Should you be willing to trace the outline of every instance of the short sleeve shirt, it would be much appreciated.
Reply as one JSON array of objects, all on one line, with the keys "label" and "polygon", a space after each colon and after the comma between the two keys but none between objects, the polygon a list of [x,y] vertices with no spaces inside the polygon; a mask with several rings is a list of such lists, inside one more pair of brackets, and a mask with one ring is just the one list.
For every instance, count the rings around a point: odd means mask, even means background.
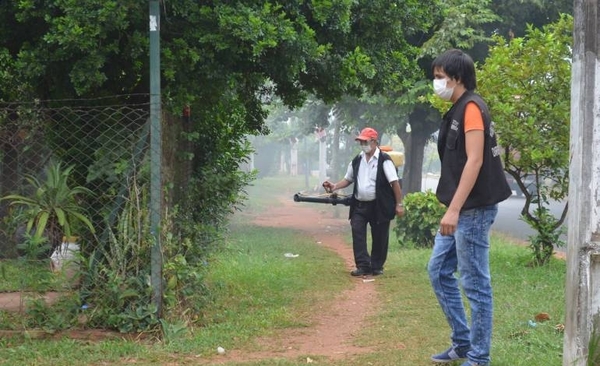
[{"label": "short sleeve shirt", "polygon": [[474,130],[479,130],[484,131],[484,126],[483,117],[481,111],[475,102],[469,102],[466,107],[465,111],[464,126],[464,133]]},{"label": "short sleeve shirt", "polygon": [[[367,163],[365,153],[361,151],[361,157],[358,174],[357,175],[356,199],[360,201],[370,201],[375,200],[376,194],[376,188],[377,168],[380,155],[380,149],[377,147],[375,152],[369,161]],[[384,173],[389,183],[399,180],[396,168],[391,159],[388,160],[384,161],[383,166]],[[353,182],[353,171],[352,162],[350,162],[347,169],[344,179],[350,182]]]}]

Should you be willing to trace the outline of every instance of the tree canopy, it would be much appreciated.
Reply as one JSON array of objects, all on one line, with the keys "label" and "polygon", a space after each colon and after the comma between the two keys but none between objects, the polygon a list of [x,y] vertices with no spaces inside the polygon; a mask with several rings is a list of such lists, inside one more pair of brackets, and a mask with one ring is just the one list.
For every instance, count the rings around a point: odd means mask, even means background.
[{"label": "tree canopy", "polygon": [[[359,95],[365,92],[377,93],[399,84],[409,85],[414,72],[417,49],[405,40],[409,36],[430,26],[435,0],[383,0],[357,1],[345,0],[277,1],[212,1],[173,0],[162,3],[161,42],[162,85],[165,98],[176,112],[189,103],[196,111],[209,109],[216,105],[238,105],[250,131],[260,129],[265,116],[262,105],[275,93],[289,106],[298,107],[310,93],[328,102],[346,95]],[[0,3],[0,82],[0,99],[37,98],[44,100],[147,92],[149,88],[148,65],[148,3],[128,0],[25,0]]]}]

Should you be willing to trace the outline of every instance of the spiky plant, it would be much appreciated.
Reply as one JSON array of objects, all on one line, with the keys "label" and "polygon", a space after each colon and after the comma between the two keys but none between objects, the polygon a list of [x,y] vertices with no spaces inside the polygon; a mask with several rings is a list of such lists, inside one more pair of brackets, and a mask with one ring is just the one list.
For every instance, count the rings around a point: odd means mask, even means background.
[{"label": "spiky plant", "polygon": [[33,175],[26,175],[25,178],[30,186],[32,195],[28,196],[13,194],[5,196],[1,200],[9,200],[11,205],[21,206],[24,210],[24,216],[27,220],[26,229],[27,234],[33,232],[33,238],[47,237],[52,249],[56,248],[62,241],[62,236],[71,237],[74,224],[82,224],[93,233],[94,228],[90,220],[86,217],[77,201],[77,195],[92,195],[93,191],[81,186],[69,187],[68,181],[74,165],[63,169],[61,162],[53,162],[46,169],[46,178],[43,182]]}]

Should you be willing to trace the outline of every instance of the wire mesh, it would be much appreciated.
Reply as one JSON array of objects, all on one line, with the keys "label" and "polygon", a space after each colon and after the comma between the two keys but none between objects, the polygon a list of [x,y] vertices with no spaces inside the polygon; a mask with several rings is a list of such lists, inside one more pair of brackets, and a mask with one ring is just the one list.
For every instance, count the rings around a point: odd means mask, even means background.
[{"label": "wire mesh", "polygon": [[150,251],[153,241],[149,236],[149,198],[151,162],[150,157],[150,108],[148,95],[131,95],[90,100],[38,101],[23,103],[0,103],[0,228],[0,329],[16,313],[35,310],[37,306],[46,306],[60,300],[64,296],[76,296],[77,305],[86,308],[93,292],[110,280],[101,268],[110,268],[112,272],[127,276],[132,273],[132,261],[142,279],[148,276],[147,268],[138,264],[150,260]]}]

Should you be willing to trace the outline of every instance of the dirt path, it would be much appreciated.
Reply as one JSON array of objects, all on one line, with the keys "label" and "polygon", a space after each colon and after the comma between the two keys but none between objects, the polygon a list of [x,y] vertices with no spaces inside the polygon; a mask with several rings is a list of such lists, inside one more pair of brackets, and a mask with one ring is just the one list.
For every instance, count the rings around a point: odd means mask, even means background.
[{"label": "dirt path", "polygon": [[[294,359],[307,355],[323,357],[333,360],[338,360],[352,355],[370,352],[370,348],[359,347],[353,344],[353,339],[365,325],[366,320],[376,309],[363,306],[364,298],[374,299],[377,295],[373,282],[363,282],[362,278],[353,279],[354,286],[337,296],[329,304],[315,304],[314,318],[309,321],[312,326],[299,329],[290,329],[281,331],[274,337],[257,340],[264,350],[250,353],[238,351],[230,351],[217,359],[212,364],[236,361],[253,361],[270,358]],[[334,218],[334,207],[329,205],[305,203],[296,203],[291,200],[280,199],[280,205],[270,210],[268,214],[253,219],[254,223],[261,226],[293,228],[303,231],[317,243],[331,250],[344,259],[347,272],[354,269],[354,261],[351,247],[343,240],[349,233],[349,223],[347,219],[347,208],[340,209],[340,218]],[[371,300],[370,303],[378,303]]]}]

